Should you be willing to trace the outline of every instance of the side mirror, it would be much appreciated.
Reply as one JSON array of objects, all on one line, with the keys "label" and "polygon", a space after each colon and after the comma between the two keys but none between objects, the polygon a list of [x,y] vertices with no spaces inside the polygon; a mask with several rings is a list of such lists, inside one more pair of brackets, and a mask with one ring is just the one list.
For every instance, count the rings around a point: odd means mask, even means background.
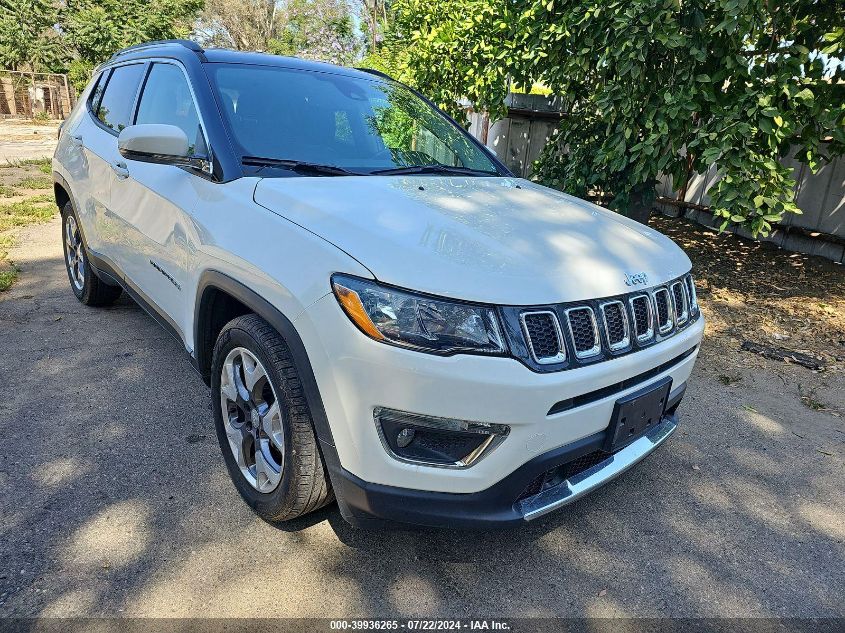
[{"label": "side mirror", "polygon": [[164,124],[139,124],[124,128],[120,133],[118,139],[118,151],[126,159],[143,162],[192,167],[203,170],[207,169],[208,162],[206,158],[191,155],[189,141],[183,130],[176,126]]}]

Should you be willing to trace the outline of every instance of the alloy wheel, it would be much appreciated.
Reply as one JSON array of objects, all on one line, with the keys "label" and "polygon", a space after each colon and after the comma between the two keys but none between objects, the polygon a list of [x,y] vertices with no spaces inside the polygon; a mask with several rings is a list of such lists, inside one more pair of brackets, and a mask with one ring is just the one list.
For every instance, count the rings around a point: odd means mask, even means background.
[{"label": "alloy wheel", "polygon": [[85,270],[86,262],[80,232],[75,218],[72,214],[67,214],[65,224],[66,260],[70,277],[74,285],[79,291],[83,290],[85,278]]},{"label": "alloy wheel", "polygon": [[281,480],[284,467],[284,437],[283,416],[276,392],[263,365],[250,351],[242,347],[236,347],[228,353],[221,370],[220,390],[221,408],[226,435],[239,469],[251,486],[262,493],[269,493],[277,488]]}]

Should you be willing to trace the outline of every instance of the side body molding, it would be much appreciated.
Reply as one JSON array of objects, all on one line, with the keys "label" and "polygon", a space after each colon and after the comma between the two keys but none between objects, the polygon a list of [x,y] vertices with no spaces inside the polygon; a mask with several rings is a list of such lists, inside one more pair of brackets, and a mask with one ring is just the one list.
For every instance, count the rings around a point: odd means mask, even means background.
[{"label": "side body molding", "polygon": [[232,278],[218,271],[208,270],[201,275],[197,290],[194,323],[195,358],[193,360],[207,384],[210,384],[209,367],[215,341],[210,341],[199,332],[199,324],[207,322],[207,311],[211,309],[210,289],[219,290],[233,297],[264,319],[281,334],[289,348],[295,365],[301,379],[304,393],[311,412],[316,434],[323,447],[324,458],[330,462],[337,457],[335,452],[326,450],[327,446],[334,449],[334,442],[326,413],[313,370],[304,345],[292,322],[268,301],[246,286]]}]

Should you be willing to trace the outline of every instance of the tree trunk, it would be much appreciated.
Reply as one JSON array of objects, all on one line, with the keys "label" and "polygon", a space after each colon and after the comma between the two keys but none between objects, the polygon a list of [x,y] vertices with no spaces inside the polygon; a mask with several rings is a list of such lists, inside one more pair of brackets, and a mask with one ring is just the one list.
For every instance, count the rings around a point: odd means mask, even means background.
[{"label": "tree trunk", "polygon": [[640,191],[630,193],[630,201],[627,215],[632,219],[643,224],[647,224],[650,218],[652,207],[653,196],[649,196],[645,195]]}]

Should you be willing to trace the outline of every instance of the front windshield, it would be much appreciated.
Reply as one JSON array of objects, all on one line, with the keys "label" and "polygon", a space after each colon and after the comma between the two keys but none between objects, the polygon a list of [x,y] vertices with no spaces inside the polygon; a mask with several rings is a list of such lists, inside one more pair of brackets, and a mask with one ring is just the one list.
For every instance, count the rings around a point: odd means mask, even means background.
[{"label": "front windshield", "polygon": [[251,65],[209,64],[228,126],[242,156],[296,161],[335,166],[357,173],[367,173],[405,167],[440,165],[499,175],[496,165],[464,132],[408,89],[392,82],[349,77],[330,73]]}]

